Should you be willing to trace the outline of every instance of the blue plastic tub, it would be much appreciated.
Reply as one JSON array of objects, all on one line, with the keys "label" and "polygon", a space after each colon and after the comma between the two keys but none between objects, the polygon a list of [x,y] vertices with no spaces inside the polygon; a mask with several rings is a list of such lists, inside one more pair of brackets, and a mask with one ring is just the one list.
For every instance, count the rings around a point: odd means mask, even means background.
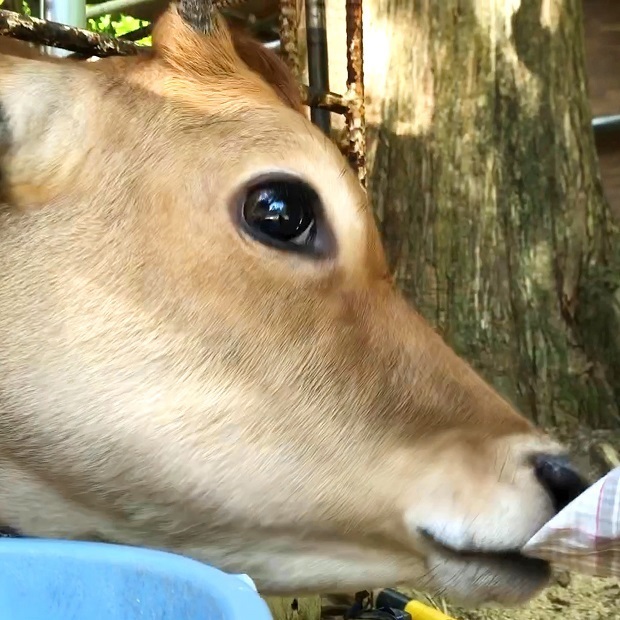
[{"label": "blue plastic tub", "polygon": [[266,604],[252,587],[241,577],[228,574],[185,557],[158,551],[109,544],[20,538],[16,539],[0,539],[0,620],[273,620]]}]

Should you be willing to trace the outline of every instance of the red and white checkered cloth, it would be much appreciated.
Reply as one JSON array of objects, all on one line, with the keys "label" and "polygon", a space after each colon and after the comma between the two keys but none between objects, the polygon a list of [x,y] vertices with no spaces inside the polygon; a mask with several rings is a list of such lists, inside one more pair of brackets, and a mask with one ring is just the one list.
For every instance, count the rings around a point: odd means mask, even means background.
[{"label": "red and white checkered cloth", "polygon": [[620,577],[620,466],[599,480],[554,517],[531,538],[522,550],[525,555],[547,560],[557,567],[580,573],[603,577]]}]

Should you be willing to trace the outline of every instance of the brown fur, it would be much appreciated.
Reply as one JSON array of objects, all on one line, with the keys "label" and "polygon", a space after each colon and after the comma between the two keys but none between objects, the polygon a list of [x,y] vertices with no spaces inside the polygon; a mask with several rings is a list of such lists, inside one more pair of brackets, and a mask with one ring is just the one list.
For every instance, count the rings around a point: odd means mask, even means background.
[{"label": "brown fur", "polygon": [[298,84],[282,59],[253,38],[244,30],[238,27],[231,30],[235,51],[248,67],[261,76],[276,92],[285,104],[302,112],[303,108]]},{"label": "brown fur", "polygon": [[[419,530],[428,527],[456,545],[488,551],[518,548],[553,512],[549,498],[535,479],[529,459],[534,452],[558,450],[453,353],[392,286],[376,226],[362,188],[336,148],[300,114],[291,79],[267,52],[253,63],[246,38],[233,40],[223,23],[210,38],[193,33],[172,7],[156,25],[153,53],[141,58],[110,59],[92,63],[44,62],[0,55],[0,165],[4,197],[0,214],[0,521],[31,535],[99,539],[168,548],[253,577],[264,593],[332,591],[406,583],[478,602],[492,599],[512,604],[530,598],[545,582],[540,576],[486,555],[462,556],[430,545]],[[322,196],[325,222],[334,240],[330,256],[320,259],[273,250],[243,234],[236,224],[236,197],[249,179],[282,168],[302,177]]]}]

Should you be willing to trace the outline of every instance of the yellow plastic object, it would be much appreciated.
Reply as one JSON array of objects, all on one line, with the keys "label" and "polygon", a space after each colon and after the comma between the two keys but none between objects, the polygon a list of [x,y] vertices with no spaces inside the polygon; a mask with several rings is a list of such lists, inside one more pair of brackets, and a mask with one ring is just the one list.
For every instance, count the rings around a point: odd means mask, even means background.
[{"label": "yellow plastic object", "polygon": [[405,606],[404,611],[411,615],[412,620],[454,620],[454,619],[435,608],[426,605],[417,600],[410,600]]}]

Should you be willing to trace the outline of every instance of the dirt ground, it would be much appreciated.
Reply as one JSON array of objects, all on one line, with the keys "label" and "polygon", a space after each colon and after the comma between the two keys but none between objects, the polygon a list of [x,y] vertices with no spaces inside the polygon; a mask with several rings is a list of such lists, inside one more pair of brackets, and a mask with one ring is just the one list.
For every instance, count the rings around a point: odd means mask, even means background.
[{"label": "dirt ground", "polygon": [[[479,609],[474,611],[448,607],[444,608],[455,620],[620,620],[620,580],[594,578],[561,572],[555,578],[555,583],[529,604],[522,608],[509,610],[494,608]],[[593,432],[574,428],[569,431],[553,433],[571,449],[573,457],[583,471],[587,473],[592,481],[605,474],[609,467],[601,457],[599,448],[603,442],[608,443],[620,454],[620,432],[600,431]],[[291,599],[273,599],[269,601],[275,620],[319,620],[320,615],[318,598],[311,599],[299,599],[299,608],[295,610],[291,609]],[[436,602],[443,607],[445,602]]]},{"label": "dirt ground", "polygon": [[487,609],[463,612],[456,610],[451,610],[453,617],[459,620],[614,620],[620,620],[620,582],[616,580],[590,578],[582,576],[572,575],[568,585],[555,585],[549,588],[541,595],[524,608],[508,610],[496,609]]}]

